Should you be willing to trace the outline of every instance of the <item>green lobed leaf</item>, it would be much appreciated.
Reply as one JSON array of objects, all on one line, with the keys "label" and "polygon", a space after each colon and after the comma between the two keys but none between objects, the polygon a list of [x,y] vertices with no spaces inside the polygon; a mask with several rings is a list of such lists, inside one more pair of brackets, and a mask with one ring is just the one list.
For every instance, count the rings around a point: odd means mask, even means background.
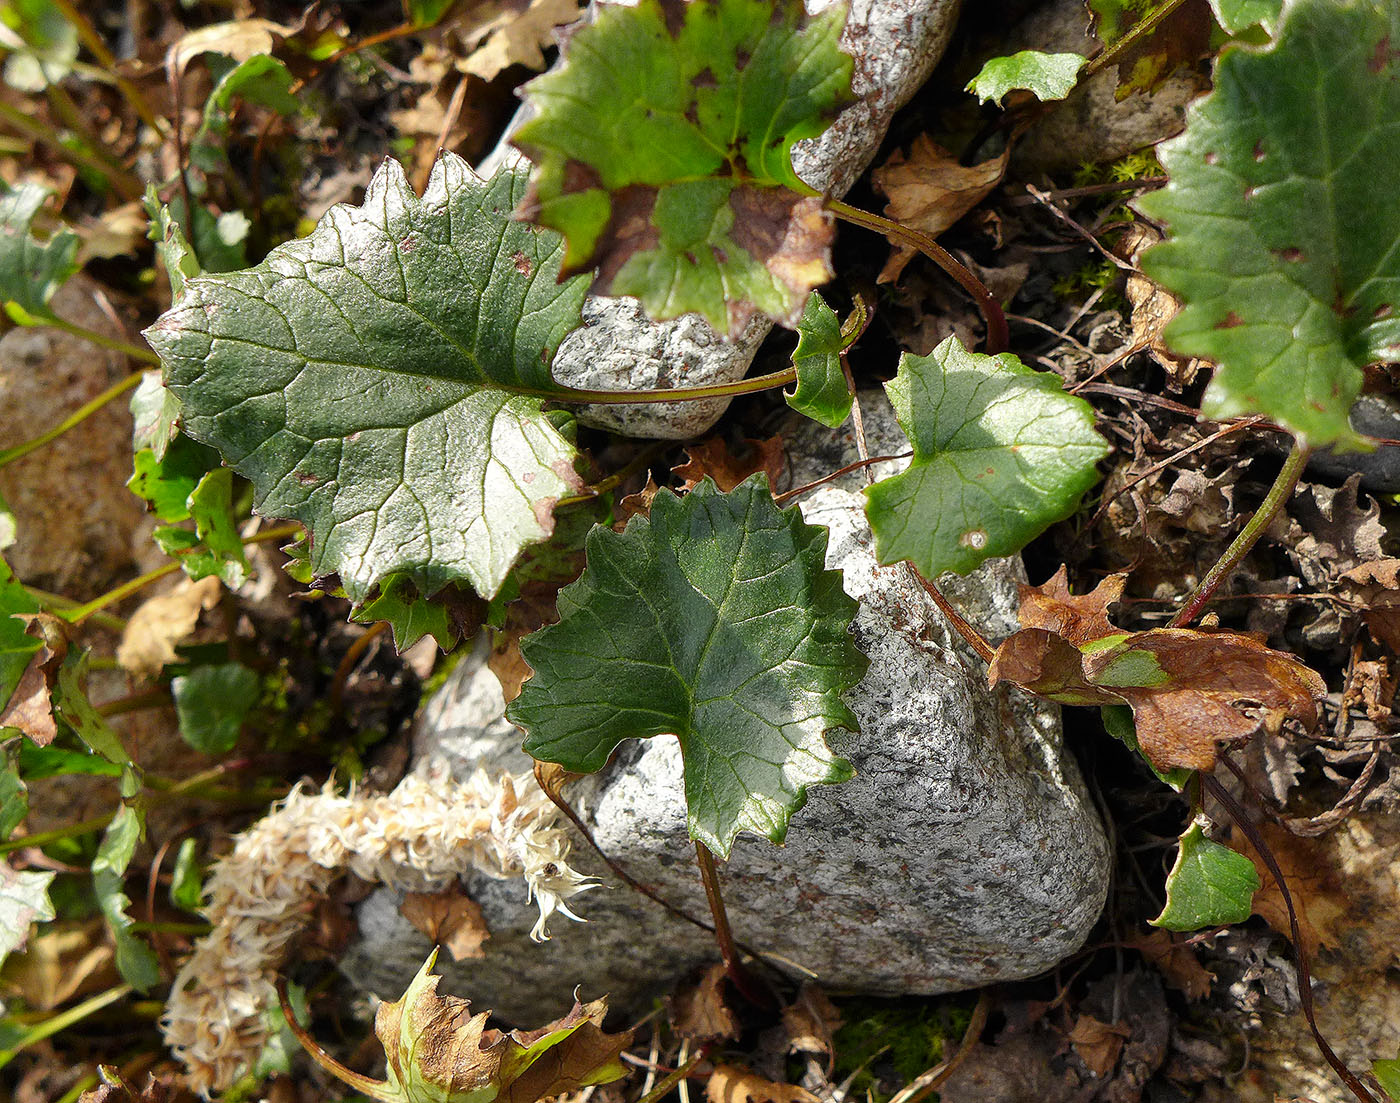
[{"label": "green lobed leaf", "polygon": [[1172,183],[1139,202],[1145,213],[1170,224],[1171,237],[1144,255],[1144,270],[1183,300],[1182,310],[1164,331],[1171,346],[1183,354],[1213,359],[1219,366],[1203,400],[1203,413],[1214,418],[1261,413],[1284,425],[1306,444],[1360,444],[1347,416],[1361,386],[1363,365],[1400,356],[1400,206],[1382,201],[1376,183],[1400,173],[1400,147],[1394,140],[1394,119],[1400,115],[1400,60],[1387,44],[1400,40],[1400,6],[1375,0],[1297,0],[1286,7],[1275,45],[1266,50],[1227,49],[1217,64],[1213,92],[1192,104],[1185,133],[1158,148]]},{"label": "green lobed leaf", "polygon": [[56,916],[48,894],[49,887],[56,874],[52,872],[16,871],[6,862],[0,860],[0,964],[12,951],[23,948],[32,922],[48,922]]},{"label": "green lobed leaf", "polygon": [[79,45],[77,30],[52,0],[3,0],[0,4],[0,24],[16,34],[13,41],[5,44],[11,51],[6,59],[3,74],[5,85],[16,90],[40,94],[69,76],[78,57]]},{"label": "green lobed leaf", "polygon": [[309,237],[281,246],[253,270],[189,280],[184,299],[146,332],[166,367],[168,384],[183,404],[183,431],[218,448],[232,467],[252,481],[260,513],[302,521],[312,532],[310,567],[315,575],[338,574],[351,600],[362,601],[389,575],[401,571],[425,596],[460,578],[488,597],[496,591],[523,546],[549,537],[553,501],[580,484],[572,466],[576,452],[543,415],[540,395],[558,393],[547,368],[563,336],[578,324],[583,281],[556,284],[560,240],[510,218],[527,185],[524,174],[505,169],[480,182],[460,158],[444,153],[421,200],[413,195],[398,163],[388,160],[372,180],[362,207],[333,207]]},{"label": "green lobed leaf", "polygon": [[124,890],[125,875],[137,844],[145,835],[145,810],[137,799],[141,786],[135,771],[130,768],[123,771],[121,785],[122,805],[106,831],[91,865],[94,890],[99,907],[115,940],[116,963],[121,976],[141,993],[160,983],[159,963],[152,949],[131,931],[133,920],[125,913],[131,902]]},{"label": "green lobed leaf", "polygon": [[508,710],[508,717],[527,731],[526,752],[583,774],[600,769],[622,739],[674,733],[682,744],[690,836],[725,856],[738,832],[746,829],[782,842],[790,816],[804,804],[808,785],[844,781],[853,773],[848,762],[832,754],[822,737],[832,727],[858,728],[840,694],[858,682],[868,665],[847,632],[857,604],[842,591],[840,572],[825,570],[826,529],[805,524],[796,509],[777,509],[765,476],[759,473],[725,495],[707,478],[682,499],[663,489],[653,500],[650,517],[634,516],[622,534],[596,526],[587,539],[587,567],[579,580],[558,593],[559,623],[525,637],[520,650],[535,673]]},{"label": "green lobed leaf", "polygon": [[1277,23],[1282,7],[1282,0],[1210,0],[1212,12],[1222,28],[1231,35],[1238,35],[1257,25],[1263,27],[1266,32],[1272,33]]},{"label": "green lobed leaf", "polygon": [[192,164],[209,174],[229,171],[227,149],[232,111],[237,100],[264,106],[284,116],[296,113],[299,106],[297,99],[290,94],[294,78],[283,62],[267,54],[257,54],[236,63],[228,56],[210,52],[207,57],[215,82],[204,108],[201,124],[190,143],[189,152]]},{"label": "green lobed leaf", "polygon": [[809,19],[801,0],[643,0],[634,7],[603,3],[569,38],[564,65],[531,81],[525,90],[537,113],[511,139],[538,165],[523,212],[567,237],[566,272],[597,268],[595,291],[637,297],[653,318],[666,319],[696,310],[721,332],[740,333],[755,312],[795,328],[812,289],[830,279],[829,249],[834,227],[818,196],[795,175],[789,154],[795,141],[820,135],[851,99],[852,59],[838,48],[847,10],[840,3]]},{"label": "green lobed leaf", "polygon": [[459,633],[454,629],[449,611],[442,603],[425,599],[418,594],[410,581],[402,575],[392,575],[381,584],[379,593],[356,610],[351,619],[360,623],[388,622],[391,627],[396,648],[401,654],[428,634],[432,636],[442,650],[450,650],[459,638]]},{"label": "green lobed leaf", "polygon": [[1108,453],[1108,445],[1094,429],[1093,409],[1081,399],[1065,393],[1058,375],[1031,370],[1009,353],[991,356],[969,352],[951,336],[926,357],[903,355],[896,378],[885,385],[897,418],[915,452],[907,470],[867,488],[867,511],[881,564],[909,560],[927,578],[949,571],[966,574],[986,559],[1015,553],[1051,524],[1070,515],[1084,492],[1098,480],[1094,465]]},{"label": "green lobed leaf", "polygon": [[25,615],[40,613],[40,605],[17,579],[4,559],[0,557],[0,711],[8,703],[31,660],[44,644],[40,639],[27,633]]},{"label": "green lobed leaf", "polygon": [[89,751],[70,750],[52,745],[42,747],[27,741],[20,744],[19,757],[20,770],[25,779],[34,780],[63,775],[84,775],[120,777],[123,767]]},{"label": "green lobed leaf", "polygon": [[[149,451],[152,459],[158,463],[164,461],[168,448],[178,435],[179,402],[165,386],[158,370],[144,373],[130,401],[130,409],[133,416],[133,451],[138,454],[143,450]],[[138,461],[137,474],[141,470]]]},{"label": "green lobed leaf", "polygon": [[44,324],[57,318],[48,306],[53,295],[80,267],[76,260],[79,243],[77,235],[65,227],[58,229],[44,242],[38,241],[32,234],[33,220],[52,190],[32,183],[21,183],[0,194],[0,301],[13,321],[22,325]]},{"label": "green lobed leaf", "polygon": [[180,224],[173,215],[169,206],[161,202],[153,185],[147,189],[143,204],[149,221],[147,238],[155,243],[157,253],[166,271],[174,300],[178,300],[183,294],[185,281],[200,274],[201,268],[198,258],[187,240]]},{"label": "green lobed leaf", "polygon": [[191,518],[190,498],[204,477],[220,465],[217,452],[186,437],[180,436],[168,444],[163,457],[158,457],[154,448],[144,448],[134,453],[134,473],[126,485],[130,491],[147,502],[156,518],[169,524]]},{"label": "green lobed leaf", "polygon": [[814,290],[809,298],[797,328],[799,339],[793,355],[793,363],[797,373],[797,384],[794,391],[783,393],[788,405],[809,417],[831,428],[838,428],[850,416],[852,397],[841,363],[841,356],[848,344],[837,315]]},{"label": "green lobed leaf", "polygon": [[1049,53],[1027,50],[1010,55],[989,59],[966,87],[966,91],[975,94],[981,103],[993,102],[1000,106],[1005,95],[1012,90],[1026,90],[1043,102],[1064,99],[1076,85],[1080,71],[1086,60],[1083,55],[1072,53]]},{"label": "green lobed leaf", "polygon": [[1180,838],[1178,855],[1166,881],[1167,901],[1162,913],[1150,923],[1169,930],[1188,931],[1243,922],[1251,915],[1253,894],[1260,889],[1260,878],[1251,861],[1242,855],[1206,838],[1200,823],[1194,823]]},{"label": "green lobed leaf", "polygon": [[197,666],[187,674],[173,678],[171,688],[181,735],[196,750],[212,755],[226,754],[235,746],[244,718],[257,703],[260,690],[260,680],[255,672],[238,662]]},{"label": "green lobed leaf", "polygon": [[186,838],[181,843],[177,853],[171,877],[169,896],[171,904],[185,911],[199,914],[203,901],[203,878],[204,872],[198,859],[198,845],[194,838]]}]

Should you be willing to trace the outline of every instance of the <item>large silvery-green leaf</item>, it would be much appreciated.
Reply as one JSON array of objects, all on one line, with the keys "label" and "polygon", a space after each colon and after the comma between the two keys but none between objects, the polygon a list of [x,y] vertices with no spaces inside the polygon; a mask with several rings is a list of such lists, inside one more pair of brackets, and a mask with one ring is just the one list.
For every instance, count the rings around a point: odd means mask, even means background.
[{"label": "large silvery-green leaf", "polygon": [[524,638],[520,649],[534,673],[508,711],[509,719],[527,730],[526,752],[578,772],[598,771],[623,739],[674,733],[682,745],[690,835],[725,856],[738,832],[745,829],[782,842],[790,815],[805,803],[807,785],[840,782],[852,776],[849,764],[829,751],[822,734],[835,726],[855,730],[858,723],[839,695],[859,681],[867,664],[847,633],[857,603],[842,591],[840,572],[825,569],[826,529],[805,524],[797,510],[776,508],[764,475],[754,475],[725,495],[707,478],[683,499],[663,490],[655,497],[649,518],[634,516],[622,535],[597,525],[587,538],[587,566],[580,580],[559,592],[559,623]]},{"label": "large silvery-green leaf", "polygon": [[1084,400],[1064,393],[1059,376],[1030,369],[1009,353],[992,356],[970,353],[952,336],[926,357],[903,355],[896,378],[885,385],[899,422],[915,452],[907,470],[868,487],[866,511],[875,536],[878,559],[887,564],[908,560],[927,578],[950,570],[964,575],[988,558],[1015,553],[1052,523],[1068,516],[1097,477],[1094,465],[1107,454],[1108,446],[1095,430],[1093,410]]},{"label": "large silvery-green leaf", "polygon": [[1400,41],[1400,6],[1377,0],[1298,0],[1286,5],[1276,43],[1267,50],[1230,49],[1218,61],[1213,92],[1192,106],[1184,134],[1158,148],[1172,183],[1140,202],[1144,212],[1169,223],[1171,238],[1145,255],[1144,269],[1183,300],[1183,308],[1165,332],[1177,351],[1219,363],[1202,408],[1212,418],[1260,412],[1285,425],[1309,445],[1356,441],[1347,419],[1367,362],[1400,358],[1400,210],[1383,184],[1400,173],[1400,149],[1395,129],[1400,113],[1400,61],[1390,44]]},{"label": "large silvery-green leaf", "polygon": [[189,436],[218,448],[232,467],[252,481],[260,513],[302,521],[311,531],[310,566],[317,576],[336,572],[350,598],[360,602],[389,574],[400,571],[425,595],[463,578],[485,597],[495,593],[523,545],[549,536],[553,502],[579,484],[572,465],[576,452],[542,413],[540,396],[557,393],[548,366],[563,336],[578,324],[584,282],[555,283],[562,246],[557,237],[510,218],[527,184],[523,173],[504,170],[483,183],[459,157],[443,153],[422,200],[413,195],[398,163],[389,160],[374,177],[361,207],[333,207],[309,237],[279,247],[252,270],[188,279],[181,300],[146,333],[164,363],[168,385],[182,404],[181,425]]},{"label": "large silvery-green leaf", "polygon": [[821,134],[851,97],[852,59],[838,48],[846,10],[839,3],[809,20],[801,0],[643,0],[635,7],[600,3],[595,20],[570,35],[564,66],[529,83],[527,97],[538,113],[512,139],[538,166],[525,211],[538,222],[562,232],[568,240],[567,271],[597,268],[596,291],[638,297],[652,317],[663,319],[698,310],[721,332],[739,333],[756,311],[795,328],[811,290],[831,278],[828,256],[833,227],[820,198],[794,174],[789,153],[795,141]]}]

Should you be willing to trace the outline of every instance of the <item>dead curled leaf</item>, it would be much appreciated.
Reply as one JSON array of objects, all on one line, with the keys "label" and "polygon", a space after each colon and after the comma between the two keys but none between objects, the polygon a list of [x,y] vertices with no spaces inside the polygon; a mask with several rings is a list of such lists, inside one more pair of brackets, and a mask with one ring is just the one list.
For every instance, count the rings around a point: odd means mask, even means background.
[{"label": "dead curled leaf", "polygon": [[1161,929],[1156,929],[1129,944],[1153,964],[1166,982],[1192,1000],[1200,1000],[1209,995],[1215,976],[1201,965],[1194,947],[1186,942],[1186,936]]},{"label": "dead curled leaf", "polygon": [[[1009,160],[1010,146],[999,156],[972,166],[962,166],[953,155],[938,145],[926,134],[921,134],[914,141],[907,155],[897,150],[884,165],[873,172],[872,179],[877,189],[888,198],[885,215],[935,237],[947,230],[982,200],[1002,179]],[[878,283],[895,282],[916,252],[909,246],[892,242],[894,249],[878,277]]]},{"label": "dead curled leaf", "polygon": [[117,661],[136,678],[154,678],[165,664],[176,660],[175,645],[183,641],[193,631],[202,611],[213,609],[219,600],[222,585],[217,577],[210,576],[198,581],[184,579],[170,591],[148,599],[137,609],[128,622],[117,650]]},{"label": "dead curled leaf", "polygon": [[1112,1071],[1128,1037],[1133,1033],[1126,1024],[1106,1024],[1086,1014],[1081,1014],[1068,1037],[1076,1053],[1096,1078],[1103,1079]]},{"label": "dead curled leaf", "polygon": [[792,1053],[808,1053],[825,1055],[829,1071],[835,1055],[834,1034],[844,1024],[840,1013],[819,987],[809,983],[804,984],[793,1004],[783,1009],[782,1022],[787,1038],[787,1052]]},{"label": "dead curled leaf", "polygon": [[706,1085],[706,1096],[708,1103],[816,1103],[816,1097],[801,1086],[776,1083],[739,1066],[720,1064],[715,1067]]},{"label": "dead curled leaf", "polygon": [[16,729],[38,746],[47,746],[58,734],[52,711],[51,691],[64,655],[54,651],[46,644],[32,656],[9,700],[0,710],[0,730],[8,728]]},{"label": "dead curled leaf", "polygon": [[681,991],[675,998],[672,1005],[672,1017],[675,1029],[680,1036],[697,1041],[708,1041],[721,1038],[734,1039],[739,1038],[739,1025],[725,998],[726,968],[721,962],[710,967],[695,986]]},{"label": "dead curled leaf", "polygon": [[387,1077],[376,1096],[412,1103],[424,1098],[444,1103],[529,1103],[619,1079],[626,1071],[618,1056],[632,1042],[631,1032],[607,1035],[600,1027],[607,1011],[605,999],[576,1005],[567,1015],[537,1030],[503,1032],[485,1027],[490,1011],[473,1015],[467,1000],[435,993],[440,977],[430,974],[437,955],[434,950],[399,1001],[382,1003],[376,1014],[375,1031],[386,1053]]},{"label": "dead curled leaf", "polygon": [[454,961],[484,958],[483,943],[491,937],[480,906],[455,885],[446,891],[435,893],[407,893],[400,906],[400,913],[421,932],[436,944],[447,949]]},{"label": "dead curled leaf", "polygon": [[[1282,826],[1266,821],[1256,825],[1283,874],[1295,907],[1301,939],[1308,954],[1315,960],[1321,947],[1336,949],[1340,944],[1339,925],[1352,911],[1332,856],[1323,841],[1295,836]],[[1233,830],[1226,844],[1251,860],[1260,876],[1261,887],[1253,896],[1253,913],[1263,918],[1269,926],[1286,937],[1292,938],[1288,910],[1277,881],[1250,841],[1239,830]]]},{"label": "dead curled leaf", "polygon": [[684,489],[691,489],[708,475],[723,493],[731,491],[752,474],[761,471],[767,474],[771,485],[777,485],[785,463],[782,436],[775,435],[764,440],[744,438],[739,453],[732,452],[723,437],[716,436],[687,446],[688,461],[673,468],[673,473],[682,479]]},{"label": "dead curled leaf", "polygon": [[1208,770],[1214,766],[1218,744],[1243,742],[1262,725],[1275,732],[1289,716],[1310,728],[1317,722],[1317,707],[1327,690],[1320,676],[1290,655],[1270,649],[1254,637],[1226,630],[1156,629],[1134,633],[1112,631],[1096,636],[1108,623],[1105,610],[1121,591],[1121,577],[1108,579],[1089,595],[1071,598],[1058,574],[1044,589],[1022,588],[1023,628],[999,646],[987,673],[991,686],[1006,681],[1060,703],[1083,705],[1126,704],[1132,709],[1141,751],[1159,771],[1179,767]]}]

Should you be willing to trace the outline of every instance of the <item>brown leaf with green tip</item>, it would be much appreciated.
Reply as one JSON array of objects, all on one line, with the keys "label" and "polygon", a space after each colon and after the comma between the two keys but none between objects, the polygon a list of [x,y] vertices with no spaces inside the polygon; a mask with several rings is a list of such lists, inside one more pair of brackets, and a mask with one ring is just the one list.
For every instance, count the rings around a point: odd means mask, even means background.
[{"label": "brown leaf with green tip", "polygon": [[991,685],[1006,680],[1047,698],[1069,704],[1127,704],[1132,710],[1138,740],[1144,756],[1160,771],[1176,767],[1209,770],[1215,765],[1218,744],[1242,742],[1263,725],[1275,729],[1288,716],[1311,728],[1317,721],[1317,703],[1326,693],[1325,683],[1315,672],[1291,656],[1271,649],[1253,637],[1235,632],[1161,628],[1132,634],[1114,633],[1076,646],[1066,638],[1041,627],[1021,630],[1001,644],[988,670]]},{"label": "brown leaf with green tip", "polygon": [[605,1000],[575,1005],[569,1014],[535,1031],[506,1033],[485,1027],[490,1011],[472,1015],[468,1001],[435,993],[440,977],[430,974],[437,955],[435,949],[399,1001],[382,1003],[376,1015],[375,1031],[385,1050],[388,1077],[375,1091],[376,1098],[394,1103],[530,1103],[621,1078],[626,1073],[618,1056],[631,1041],[631,1032],[609,1035],[600,1029],[607,1010]]}]

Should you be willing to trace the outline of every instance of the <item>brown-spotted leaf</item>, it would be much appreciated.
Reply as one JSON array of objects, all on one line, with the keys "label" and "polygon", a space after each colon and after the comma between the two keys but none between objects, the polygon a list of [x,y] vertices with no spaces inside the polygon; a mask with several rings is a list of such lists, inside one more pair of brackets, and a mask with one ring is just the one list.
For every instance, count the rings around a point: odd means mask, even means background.
[{"label": "brown-spotted leaf", "polygon": [[468,1001],[435,993],[440,977],[431,974],[437,951],[432,952],[400,1001],[382,1003],[376,1015],[375,1030],[386,1052],[387,1080],[377,1085],[376,1098],[401,1103],[529,1103],[619,1079],[626,1073],[618,1055],[631,1041],[631,1033],[608,1035],[600,1029],[607,1008],[604,1000],[575,1006],[568,1015],[532,1032],[487,1030],[489,1011],[472,1015]]},{"label": "brown-spotted leaf", "polygon": [[1317,704],[1327,691],[1322,678],[1292,656],[1268,648],[1253,637],[1234,632],[1161,629],[1085,641],[1079,648],[1047,628],[1030,628],[1014,634],[999,647],[989,669],[990,682],[1009,681],[1042,696],[1068,704],[1125,703],[1132,709],[1138,742],[1145,757],[1158,769],[1212,769],[1219,743],[1239,743],[1254,733],[1262,723],[1274,730],[1289,716],[1309,728],[1317,721]]}]

